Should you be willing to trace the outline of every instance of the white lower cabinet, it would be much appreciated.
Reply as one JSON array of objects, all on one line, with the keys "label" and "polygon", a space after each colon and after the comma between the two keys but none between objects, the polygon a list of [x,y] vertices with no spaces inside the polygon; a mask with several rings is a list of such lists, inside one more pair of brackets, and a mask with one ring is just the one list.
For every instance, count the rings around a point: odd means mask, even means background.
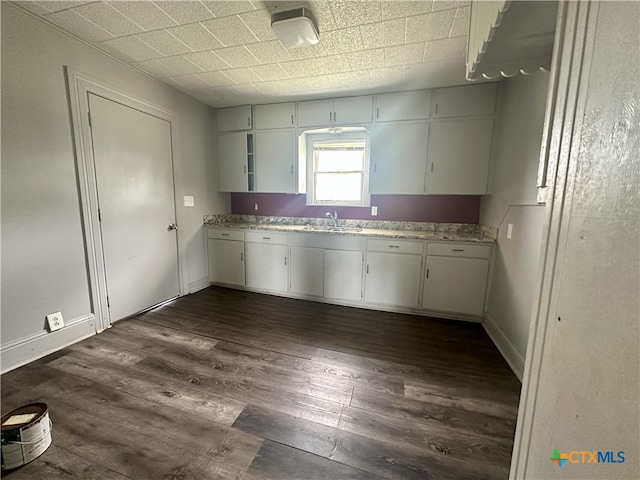
[{"label": "white lower cabinet", "polygon": [[343,300],[362,301],[362,295],[363,251],[324,250],[324,297]]},{"label": "white lower cabinet", "polygon": [[434,244],[429,246],[426,264],[422,307],[424,309],[468,315],[479,316],[483,315],[489,265],[490,247],[486,246],[445,244]]},{"label": "white lower cabinet", "polygon": [[414,254],[388,253],[374,252],[368,251],[367,256],[365,294],[365,301],[369,302],[406,307],[417,307],[419,303],[421,262],[422,256]]},{"label": "white lower cabinet", "polygon": [[324,261],[325,253],[323,249],[291,246],[290,259],[290,291],[296,293],[322,297],[324,294]]},{"label": "white lower cabinet", "polygon": [[214,283],[244,286],[245,282],[244,242],[209,238],[208,243],[209,267],[209,280]]},{"label": "white lower cabinet", "polygon": [[271,240],[279,235],[262,235],[267,243],[256,243],[248,241],[253,240],[247,233],[247,241],[245,245],[246,263],[246,286],[263,290],[282,292],[288,291],[288,268],[289,270],[288,247],[286,244],[286,235],[280,235],[285,238],[285,244],[269,243]]}]

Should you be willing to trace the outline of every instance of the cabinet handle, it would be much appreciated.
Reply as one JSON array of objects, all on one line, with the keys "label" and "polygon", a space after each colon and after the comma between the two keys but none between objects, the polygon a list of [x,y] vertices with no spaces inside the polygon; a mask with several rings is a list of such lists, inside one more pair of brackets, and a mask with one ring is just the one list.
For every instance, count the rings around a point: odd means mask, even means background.
[{"label": "cabinet handle", "polygon": [[247,166],[245,165],[243,165],[243,173],[247,173]]},{"label": "cabinet handle", "polygon": [[428,268],[426,271],[426,277],[428,280],[430,271]]},{"label": "cabinet handle", "polygon": [[332,117],[332,113],[330,110],[329,115],[329,120],[331,123]]},{"label": "cabinet handle", "polygon": [[229,236],[229,233],[220,233],[221,236]]},{"label": "cabinet handle", "polygon": [[436,102],[435,107],[435,109],[434,114],[436,114],[437,116],[438,110],[438,105]]},{"label": "cabinet handle", "polygon": [[376,110],[376,118],[379,118],[379,106]]},{"label": "cabinet handle", "polygon": [[395,248],[397,249],[401,247],[397,245],[396,245],[388,245],[389,248]]},{"label": "cabinet handle", "polygon": [[291,165],[291,174],[294,174],[294,167],[295,166]]},{"label": "cabinet handle", "polygon": [[262,239],[267,240],[271,240],[271,237],[264,237],[263,235]]},{"label": "cabinet handle", "polygon": [[464,252],[464,249],[452,249],[453,252]]},{"label": "cabinet handle", "polygon": [[431,172],[434,172],[434,162],[431,162]]},{"label": "cabinet handle", "polygon": [[287,257],[285,257],[284,260],[284,264],[286,267],[287,263]]},{"label": "cabinet handle", "polygon": [[335,123],[337,115],[337,114],[335,111],[333,114],[333,119]]},{"label": "cabinet handle", "polygon": [[377,164],[374,164],[374,173],[377,173]]},{"label": "cabinet handle", "polygon": [[294,116],[292,113],[291,118],[291,123],[293,126],[294,122]]},{"label": "cabinet handle", "polygon": [[366,268],[366,273],[369,274],[369,266],[367,263]]},{"label": "cabinet handle", "polygon": [[251,117],[248,117],[248,125],[250,128],[251,124]]},{"label": "cabinet handle", "polygon": [[244,259],[244,254],[241,252],[240,258],[242,262]]}]

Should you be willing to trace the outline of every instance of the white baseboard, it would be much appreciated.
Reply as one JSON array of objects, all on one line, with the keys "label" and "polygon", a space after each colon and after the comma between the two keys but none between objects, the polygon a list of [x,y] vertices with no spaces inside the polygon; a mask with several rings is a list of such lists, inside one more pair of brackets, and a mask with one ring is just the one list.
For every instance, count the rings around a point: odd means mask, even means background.
[{"label": "white baseboard", "polygon": [[511,369],[522,383],[524,368],[524,360],[498,326],[488,313],[487,313],[482,323],[485,330],[496,346]]},{"label": "white baseboard", "polygon": [[0,370],[3,374],[68,346],[96,334],[95,315],[91,314],[72,320],[61,329],[50,333],[45,331],[2,345],[0,352]]},{"label": "white baseboard", "polygon": [[199,279],[189,283],[189,293],[191,294],[208,287],[212,284],[209,280],[208,276],[206,276]]}]

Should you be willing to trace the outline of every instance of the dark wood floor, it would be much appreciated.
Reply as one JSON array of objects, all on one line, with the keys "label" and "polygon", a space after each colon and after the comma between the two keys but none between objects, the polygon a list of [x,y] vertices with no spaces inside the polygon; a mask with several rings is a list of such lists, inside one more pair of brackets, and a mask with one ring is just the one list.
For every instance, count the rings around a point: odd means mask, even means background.
[{"label": "dark wood floor", "polygon": [[507,479],[520,386],[480,325],[335,306],[212,287],[131,319],[120,321],[110,330],[2,376],[2,413],[33,400],[48,403],[53,426],[53,445],[37,460],[7,475],[11,480],[30,479],[234,479],[238,480],[341,479]]}]

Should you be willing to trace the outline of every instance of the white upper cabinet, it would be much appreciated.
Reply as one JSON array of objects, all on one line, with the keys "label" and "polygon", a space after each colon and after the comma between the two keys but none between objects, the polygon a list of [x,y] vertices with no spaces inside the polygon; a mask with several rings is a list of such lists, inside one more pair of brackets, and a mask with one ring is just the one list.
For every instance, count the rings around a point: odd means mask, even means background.
[{"label": "white upper cabinet", "polygon": [[248,192],[248,176],[247,172],[248,150],[248,143],[251,137],[245,132],[238,132],[234,133],[229,133],[217,136],[218,183],[219,191],[226,192]]},{"label": "white upper cabinet", "polygon": [[253,115],[254,127],[256,130],[290,128],[295,127],[295,102],[286,103],[259,105],[254,106]]},{"label": "white upper cabinet", "polygon": [[465,116],[486,115],[490,115],[494,113],[495,109],[497,87],[495,83],[446,88],[433,90],[431,102],[432,114],[432,118],[439,118]]},{"label": "white upper cabinet", "polygon": [[432,122],[430,126],[427,161],[428,165],[426,194],[473,194],[480,195],[486,193],[491,148],[492,142],[493,118],[478,118],[476,119],[465,119],[437,122]]},{"label": "white upper cabinet", "polygon": [[427,119],[430,115],[431,103],[431,90],[421,90],[419,91],[399,92],[395,93],[381,94],[376,96],[375,121],[380,122]]},{"label": "white upper cabinet", "polygon": [[427,122],[418,122],[420,123],[386,124],[376,125],[371,135],[370,172],[370,193],[375,194],[424,194],[425,186],[425,177],[429,126]]},{"label": "white upper cabinet", "polygon": [[245,105],[236,107],[220,109],[216,110],[217,126],[218,132],[222,132],[246,130],[250,130],[252,127],[251,105]]},{"label": "white upper cabinet", "polygon": [[255,143],[256,180],[255,191],[267,193],[294,193],[296,184],[294,163],[296,158],[295,151],[297,138],[293,129],[287,130],[257,131],[253,134]]},{"label": "white upper cabinet", "polygon": [[314,100],[310,101],[298,102],[298,121],[297,123],[299,127],[311,127],[331,125],[342,125],[370,123],[372,120],[372,109],[373,101],[371,96],[361,96],[359,97],[349,97],[333,99]]}]

